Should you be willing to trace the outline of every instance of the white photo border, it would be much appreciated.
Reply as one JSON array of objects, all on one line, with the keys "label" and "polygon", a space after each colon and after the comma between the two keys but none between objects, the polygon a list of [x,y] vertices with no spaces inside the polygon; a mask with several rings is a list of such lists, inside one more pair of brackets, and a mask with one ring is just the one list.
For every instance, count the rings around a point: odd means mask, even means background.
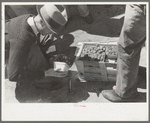
[{"label": "white photo border", "polygon": [[[4,80],[4,72],[3,72],[5,68],[4,65],[4,55],[5,57],[4,50],[4,42],[1,45],[2,58],[1,61],[1,74],[2,84],[1,88],[2,101],[1,99],[2,109],[1,115],[2,117],[2,121],[148,121],[149,119],[149,102],[148,104],[149,98],[149,41],[149,9],[149,3],[147,2],[126,2],[126,4],[129,3],[142,3],[147,5],[147,43],[146,41],[148,48],[146,49],[147,51],[147,90],[148,88],[147,97],[147,102],[145,103],[92,103],[88,104],[90,103],[80,104],[86,106],[84,107],[74,107],[74,103],[60,104],[61,103],[53,104],[46,103],[40,104],[15,104],[5,103],[4,100],[4,87],[5,89]],[[11,5],[15,4],[22,5],[29,5],[42,4],[45,2],[2,2],[2,11],[1,24],[2,26],[1,31],[3,35],[2,36],[2,41],[4,41],[4,28],[5,21],[4,6],[7,5]],[[68,4],[72,5],[77,4],[85,4],[89,5],[95,4],[93,5],[106,4],[125,4],[121,2],[111,2],[113,3],[107,2],[62,2],[62,4]],[[55,3],[59,4],[56,2],[49,2],[51,4],[55,4]]]}]

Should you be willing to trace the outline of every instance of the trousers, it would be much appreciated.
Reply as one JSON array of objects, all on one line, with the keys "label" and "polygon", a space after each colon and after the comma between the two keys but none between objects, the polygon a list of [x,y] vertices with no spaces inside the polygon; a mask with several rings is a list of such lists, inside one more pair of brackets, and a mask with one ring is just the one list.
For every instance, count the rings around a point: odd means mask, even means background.
[{"label": "trousers", "polygon": [[88,16],[89,14],[89,10],[87,5],[77,5],[78,11],[79,11],[79,15],[82,17]]},{"label": "trousers", "polygon": [[121,97],[123,98],[127,98],[137,93],[138,74],[139,62],[140,57],[141,49],[146,40],[146,14],[145,9],[146,9],[144,5],[133,4],[131,5],[127,4],[126,7],[124,22],[120,36],[118,43],[118,51],[117,70],[117,76],[115,92]]},{"label": "trousers", "polygon": [[[78,13],[81,17],[85,17],[89,15],[89,9],[87,5],[83,5],[81,4],[82,5],[78,5],[74,6],[78,9]],[[68,18],[72,17],[70,16],[73,15],[71,10],[70,9],[74,7],[70,5],[64,5],[65,9],[66,7]]]}]

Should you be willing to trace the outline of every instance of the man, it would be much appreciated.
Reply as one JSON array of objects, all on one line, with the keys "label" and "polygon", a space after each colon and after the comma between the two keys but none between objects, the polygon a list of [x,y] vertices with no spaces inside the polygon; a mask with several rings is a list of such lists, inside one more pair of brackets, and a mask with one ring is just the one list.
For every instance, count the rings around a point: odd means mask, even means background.
[{"label": "man", "polygon": [[61,32],[64,26],[67,22],[68,18],[65,7],[60,5],[57,6],[48,4],[46,5],[38,5],[37,7],[38,15],[36,16],[30,14],[22,15],[7,21],[5,25],[5,63],[7,67],[8,80],[12,81],[19,82],[23,80],[30,79],[40,78],[42,76],[41,73],[42,73],[49,68],[49,66],[48,62],[45,58],[38,45],[40,45],[40,35],[45,35],[53,33],[57,33]]},{"label": "man", "polygon": [[106,90],[102,91],[102,95],[107,99],[113,102],[120,102],[129,101],[133,101],[137,94],[138,73],[139,63],[141,49],[146,39],[146,14],[145,9],[146,5],[134,4],[130,5],[126,5],[126,9],[125,16],[124,24],[122,30],[119,41],[118,42],[118,52],[117,71],[117,75],[116,86],[112,89],[114,90]]}]

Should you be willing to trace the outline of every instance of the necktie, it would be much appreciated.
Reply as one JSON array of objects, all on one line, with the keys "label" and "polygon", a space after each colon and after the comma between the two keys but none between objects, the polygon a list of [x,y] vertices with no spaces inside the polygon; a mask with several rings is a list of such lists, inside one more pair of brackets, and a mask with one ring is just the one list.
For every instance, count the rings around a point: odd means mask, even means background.
[{"label": "necktie", "polygon": [[40,46],[40,33],[38,33],[37,36],[37,45]]}]

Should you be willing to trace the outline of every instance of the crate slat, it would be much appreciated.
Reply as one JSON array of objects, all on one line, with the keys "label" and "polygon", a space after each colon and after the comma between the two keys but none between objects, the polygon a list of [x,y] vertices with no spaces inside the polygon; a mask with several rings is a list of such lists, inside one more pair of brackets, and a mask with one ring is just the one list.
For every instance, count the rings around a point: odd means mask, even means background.
[{"label": "crate slat", "polygon": [[106,67],[113,67],[115,70],[117,67],[117,63],[113,63],[105,62]]},{"label": "crate slat", "polygon": [[107,70],[105,64],[105,62],[101,62],[101,64],[99,61],[99,65],[101,74],[103,81],[108,81],[107,76]]},{"label": "crate slat", "polygon": [[99,67],[99,63],[94,61],[84,61],[84,66],[89,67]]},{"label": "crate slat", "polygon": [[107,69],[107,74],[110,75],[108,74],[112,75],[116,75],[117,73],[117,69]]}]

